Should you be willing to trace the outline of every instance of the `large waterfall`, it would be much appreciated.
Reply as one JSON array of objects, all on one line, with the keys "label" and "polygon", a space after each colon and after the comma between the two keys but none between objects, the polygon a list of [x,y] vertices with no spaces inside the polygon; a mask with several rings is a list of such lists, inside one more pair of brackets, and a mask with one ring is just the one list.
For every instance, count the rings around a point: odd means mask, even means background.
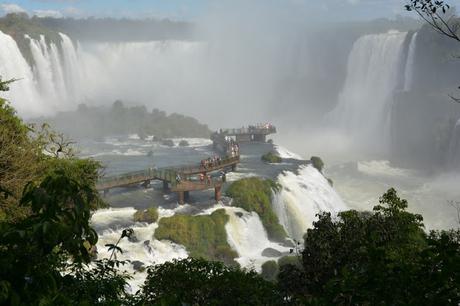
[{"label": "large waterfall", "polygon": [[191,96],[184,89],[201,91],[198,86],[184,86],[196,81],[195,77],[200,68],[200,62],[195,58],[202,55],[202,43],[183,41],[165,41],[110,43],[93,43],[81,44],[73,42],[67,35],[60,33],[60,43],[50,42],[42,35],[35,39],[26,34],[25,38],[29,43],[31,58],[27,60],[15,41],[12,37],[0,32],[0,76],[4,79],[15,78],[19,80],[11,85],[11,90],[5,95],[22,116],[34,116],[52,113],[61,110],[75,109],[79,103],[102,104],[120,99],[148,104],[154,100],[157,107],[163,108],[174,103],[188,105],[185,101],[177,100]]},{"label": "large waterfall", "polygon": [[460,118],[456,123],[453,130],[451,134],[451,138],[449,147],[448,156],[448,166],[452,168],[451,170],[456,170],[460,169]]},{"label": "large waterfall", "polygon": [[415,58],[418,32],[415,32],[412,36],[411,41],[409,47],[407,59],[405,69],[404,91],[409,91],[413,88],[415,64]]},{"label": "large waterfall", "polygon": [[355,144],[366,145],[371,143],[376,150],[381,149],[375,147],[376,142],[385,145],[385,136],[386,127],[389,123],[389,116],[395,91],[400,81],[399,75],[401,65],[404,58],[404,44],[407,34],[395,31],[382,34],[365,35],[355,42],[349,57],[346,80],[337,105],[330,116],[336,126],[349,134]]}]

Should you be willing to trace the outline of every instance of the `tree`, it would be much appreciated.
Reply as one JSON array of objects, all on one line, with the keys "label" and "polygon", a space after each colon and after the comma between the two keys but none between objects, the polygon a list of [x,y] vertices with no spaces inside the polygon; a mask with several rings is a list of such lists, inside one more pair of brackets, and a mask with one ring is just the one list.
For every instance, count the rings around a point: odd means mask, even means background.
[{"label": "tree", "polygon": [[305,236],[305,247],[302,253],[302,269],[291,265],[281,266],[278,278],[281,290],[287,299],[303,303],[311,303],[345,305],[355,304],[362,305],[433,305],[437,303],[457,305],[460,300],[460,246],[458,232],[433,232],[428,236],[423,230],[422,216],[407,212],[407,202],[399,198],[395,190],[391,189],[381,197],[380,202],[372,212],[345,211],[339,214],[338,219],[333,218],[330,213],[321,213],[313,228],[308,230]]},{"label": "tree", "polygon": [[254,271],[247,271],[229,267],[219,262],[210,262],[200,259],[189,259],[177,260],[148,268],[148,275],[141,293],[139,304],[144,305],[255,305],[279,305],[283,302],[277,293],[276,287],[271,283],[264,280]]},{"label": "tree", "polygon": [[[460,36],[459,32],[460,26],[460,22],[455,17],[453,12],[450,16],[446,13],[450,13],[452,9],[449,4],[445,3],[444,1],[434,0],[410,0],[409,3],[405,5],[406,10],[415,12],[437,32],[447,37],[460,42]],[[454,97],[453,95],[449,95],[454,102],[460,103],[460,98]]]}]

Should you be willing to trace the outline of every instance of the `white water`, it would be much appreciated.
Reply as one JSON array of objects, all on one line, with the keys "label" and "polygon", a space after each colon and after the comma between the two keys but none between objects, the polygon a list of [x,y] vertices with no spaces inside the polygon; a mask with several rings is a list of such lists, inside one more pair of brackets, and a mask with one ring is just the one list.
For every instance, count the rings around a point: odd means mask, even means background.
[{"label": "white water", "polygon": [[311,166],[301,166],[297,174],[287,171],[278,176],[278,182],[282,187],[281,191],[275,194],[273,200],[273,207],[281,223],[292,238],[300,242],[307,229],[312,227],[312,223],[317,219],[316,214],[323,212],[330,212],[335,214],[348,208],[321,173]]},{"label": "white water", "polygon": [[387,140],[384,139],[387,125],[389,124],[389,117],[393,100],[393,96],[398,84],[398,74],[402,59],[404,43],[407,33],[392,31],[384,34],[366,35],[356,40],[349,57],[345,85],[339,97],[338,104],[329,116],[336,126],[342,130],[347,132],[355,144],[366,145],[378,151],[386,147]]},{"label": "white water", "polygon": [[280,157],[283,158],[287,159],[291,159],[304,160],[301,156],[297,154],[290,151],[284,147],[277,145],[275,145],[275,149]]},{"label": "white water", "polygon": [[[188,254],[184,247],[173,243],[169,241],[161,241],[154,239],[153,235],[158,225],[157,223],[150,224],[133,222],[133,214],[137,211],[133,208],[123,208],[121,209],[106,209],[97,211],[92,218],[92,222],[98,230],[99,238],[97,245],[99,259],[111,257],[105,244],[115,244],[120,237],[123,229],[128,227],[132,228],[138,241],[132,242],[125,238],[119,244],[123,252],[116,255],[118,260],[142,261],[146,267],[155,264],[159,264],[176,259],[186,258]],[[129,281],[132,288],[132,292],[136,292],[145,279],[147,273],[134,271],[132,264],[128,263],[120,269],[129,273],[134,278]],[[159,209],[160,219],[174,214],[175,211]],[[145,241],[149,241],[148,246]]]},{"label": "white water", "polygon": [[9,36],[0,31],[0,75],[3,80],[14,79],[21,79],[10,86],[12,91],[1,94],[6,98],[11,101],[18,112],[27,112],[40,113],[48,111],[41,103],[37,103],[37,97],[39,97],[36,83],[31,69],[24,58],[21,54],[15,41]]},{"label": "white water", "polygon": [[[267,234],[258,214],[254,212],[250,213],[242,209],[238,208],[226,207],[226,212],[229,216],[229,220],[225,227],[227,232],[229,245],[237,252],[239,256],[236,260],[242,267],[259,271],[261,270],[261,265],[267,261],[277,259],[262,256],[262,252],[267,248],[275,249],[283,253],[289,252],[289,248],[285,247],[273,242],[269,241]],[[241,217],[236,214],[239,213]]]},{"label": "white water", "polygon": [[406,63],[405,72],[404,91],[409,91],[412,89],[414,80],[414,73],[415,67],[414,65],[415,61],[415,57],[417,44],[417,40],[418,32],[415,32],[412,37],[411,40],[409,47],[408,55]]},{"label": "white water", "polygon": [[[154,104],[158,107],[165,107],[175,102],[189,105],[183,101],[178,101],[177,89],[180,84],[188,84],[195,81],[196,74],[200,69],[196,55],[203,56],[202,43],[183,41],[159,41],[132,43],[97,43],[82,46],[74,42],[65,34],[60,34],[61,41],[60,48],[53,43],[47,42],[44,36],[34,39],[28,36],[30,50],[32,55],[33,65],[29,65],[12,37],[0,32],[0,74],[3,79],[16,78],[21,80],[11,85],[11,90],[5,95],[22,116],[28,117],[53,113],[57,111],[73,109],[80,103],[101,104],[121,99],[130,101],[134,100],[138,103]],[[195,86],[182,86],[193,90],[202,91]],[[131,81],[135,80],[135,87]]]},{"label": "white water", "polygon": [[452,168],[449,170],[456,170],[460,168],[460,118],[456,123],[452,132],[451,138],[449,146],[448,157],[448,166]]}]

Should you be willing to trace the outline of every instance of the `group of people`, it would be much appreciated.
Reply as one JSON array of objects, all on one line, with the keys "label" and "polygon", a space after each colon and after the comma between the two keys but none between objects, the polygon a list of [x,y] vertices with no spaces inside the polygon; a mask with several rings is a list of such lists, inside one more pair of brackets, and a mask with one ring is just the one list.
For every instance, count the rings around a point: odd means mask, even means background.
[{"label": "group of people", "polygon": [[208,169],[219,165],[223,162],[222,161],[221,157],[217,156],[213,156],[203,160],[201,160],[201,167],[205,169]]},{"label": "group of people", "polygon": [[230,157],[234,157],[239,155],[239,144],[232,139],[233,138],[227,137],[225,138],[227,145],[227,150],[228,154]]}]

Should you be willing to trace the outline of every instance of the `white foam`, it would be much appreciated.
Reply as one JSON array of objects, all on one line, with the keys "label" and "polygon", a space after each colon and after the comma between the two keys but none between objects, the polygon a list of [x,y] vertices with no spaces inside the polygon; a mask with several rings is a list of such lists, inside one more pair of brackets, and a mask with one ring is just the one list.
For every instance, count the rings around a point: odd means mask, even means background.
[{"label": "white foam", "polygon": [[283,187],[279,193],[274,194],[273,201],[273,207],[281,223],[288,233],[290,237],[300,242],[307,229],[312,227],[313,220],[316,220],[316,214],[323,212],[330,212],[334,214],[347,209],[347,207],[322,174],[313,167],[309,166],[301,166],[297,174],[287,171],[279,175],[277,181]]},{"label": "white foam", "polygon": [[278,145],[275,145],[275,149],[280,157],[283,158],[290,159],[305,160],[301,156],[295,153],[294,153],[283,147]]},{"label": "white foam", "polygon": [[407,176],[411,174],[411,170],[399,168],[394,167],[390,166],[390,162],[386,160],[375,160],[371,161],[362,161],[358,162],[358,167],[357,165],[359,171],[368,175],[377,176],[392,176],[396,177]]}]

